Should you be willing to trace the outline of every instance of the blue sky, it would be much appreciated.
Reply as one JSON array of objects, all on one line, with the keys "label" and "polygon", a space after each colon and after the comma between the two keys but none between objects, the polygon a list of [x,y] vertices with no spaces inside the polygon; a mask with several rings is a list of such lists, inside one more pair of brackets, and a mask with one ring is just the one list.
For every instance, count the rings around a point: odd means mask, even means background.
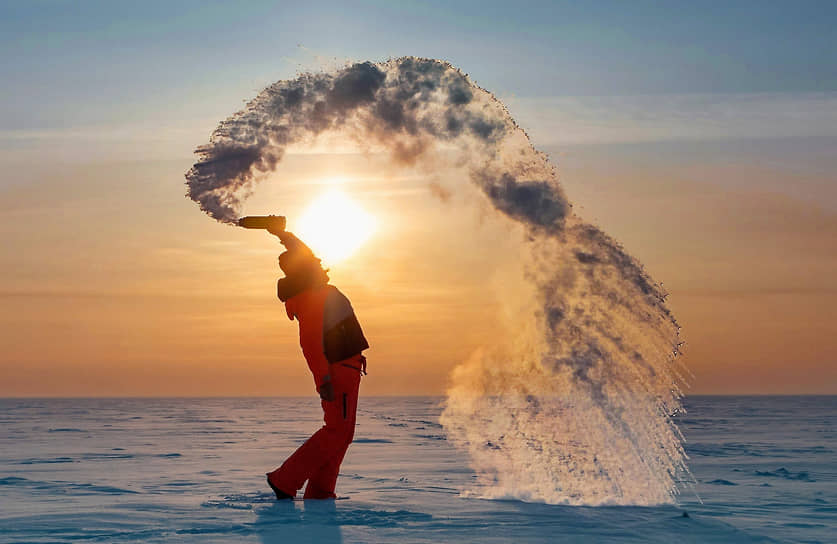
[{"label": "blue sky", "polygon": [[408,55],[444,58],[463,68],[480,84],[498,94],[527,97],[701,93],[761,93],[837,91],[837,4],[830,2],[358,2],[31,2],[3,2],[0,8],[0,45],[3,51],[0,129],[59,127],[147,117],[149,107],[168,110],[174,102],[182,114],[208,114],[215,104],[225,109],[274,80],[290,76],[299,66],[310,67],[313,54],[328,58],[363,60]]}]

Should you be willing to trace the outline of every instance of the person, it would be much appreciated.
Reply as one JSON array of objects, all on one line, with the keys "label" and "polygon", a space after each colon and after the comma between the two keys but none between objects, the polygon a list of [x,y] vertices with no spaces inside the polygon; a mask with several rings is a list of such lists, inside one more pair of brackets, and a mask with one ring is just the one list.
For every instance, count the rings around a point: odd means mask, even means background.
[{"label": "person", "polygon": [[278,237],[287,250],[279,256],[279,265],[285,276],[277,281],[277,296],[284,304],[289,319],[298,321],[301,347],[305,358],[312,373],[324,414],[324,426],[317,431],[278,468],[266,474],[268,484],[279,500],[293,498],[306,482],[303,499],[323,499],[336,498],[335,488],[340,466],[354,435],[359,388],[361,376],[366,373],[366,360],[362,352],[369,347],[349,300],[335,287],[329,284],[328,274],[312,251],[291,232],[269,230]]}]

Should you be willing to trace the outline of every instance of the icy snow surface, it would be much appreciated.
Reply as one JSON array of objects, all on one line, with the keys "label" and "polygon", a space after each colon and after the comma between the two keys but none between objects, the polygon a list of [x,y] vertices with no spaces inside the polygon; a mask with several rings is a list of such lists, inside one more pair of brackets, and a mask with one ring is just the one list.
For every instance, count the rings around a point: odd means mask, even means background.
[{"label": "icy snow surface", "polygon": [[410,542],[834,542],[837,515],[837,397],[697,397],[686,399],[687,414],[678,416],[702,504],[688,488],[682,488],[679,506],[639,507],[584,507],[464,498],[459,493],[475,481],[466,456],[448,443],[438,422],[441,399],[429,398],[361,398],[356,442],[350,449],[338,483],[338,494],[349,500],[276,503],[264,483],[264,473],[274,468],[319,425],[320,412],[316,399],[0,399],[0,542]]}]

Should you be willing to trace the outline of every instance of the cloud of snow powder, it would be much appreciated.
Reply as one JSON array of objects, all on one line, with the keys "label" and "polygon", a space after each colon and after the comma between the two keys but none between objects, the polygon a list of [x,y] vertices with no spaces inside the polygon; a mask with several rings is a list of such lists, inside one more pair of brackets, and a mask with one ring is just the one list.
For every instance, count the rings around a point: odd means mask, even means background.
[{"label": "cloud of snow powder", "polygon": [[[233,224],[253,187],[276,169],[289,146],[313,141],[321,134],[334,132],[361,144],[385,149],[396,163],[433,169],[432,153],[439,149],[452,150],[469,175],[461,183],[474,185],[503,219],[522,228],[522,253],[526,256],[508,289],[518,295],[504,300],[509,336],[483,348],[453,370],[442,419],[450,441],[467,451],[480,482],[464,492],[480,496],[575,504],[655,504],[673,501],[679,479],[687,473],[681,438],[671,416],[681,408],[677,359],[679,326],[665,305],[665,292],[616,241],[575,215],[547,157],[536,150],[501,102],[454,67],[443,61],[407,57],[380,63],[358,63],[331,73],[306,74],[273,84],[215,130],[207,144],[197,148],[198,161],[186,175],[188,194],[209,216]],[[435,188],[446,199],[450,188]]]}]

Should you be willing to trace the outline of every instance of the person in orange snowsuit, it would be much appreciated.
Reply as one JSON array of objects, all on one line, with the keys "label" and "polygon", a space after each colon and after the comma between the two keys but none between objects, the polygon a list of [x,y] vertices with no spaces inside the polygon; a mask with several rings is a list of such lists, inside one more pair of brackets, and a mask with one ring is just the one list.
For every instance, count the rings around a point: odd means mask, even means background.
[{"label": "person in orange snowsuit", "polygon": [[267,474],[267,482],[278,499],[292,499],[307,481],[303,499],[323,499],[336,498],[335,488],[340,466],[354,435],[360,378],[366,369],[366,360],[361,351],[369,347],[349,300],[335,287],[329,284],[329,278],[320,261],[306,245],[288,231],[272,231],[288,249],[279,256],[279,264],[285,276],[277,281],[277,295],[284,303],[288,317],[299,322],[300,343],[321,400],[325,424],[301,446],[277,469]]}]

